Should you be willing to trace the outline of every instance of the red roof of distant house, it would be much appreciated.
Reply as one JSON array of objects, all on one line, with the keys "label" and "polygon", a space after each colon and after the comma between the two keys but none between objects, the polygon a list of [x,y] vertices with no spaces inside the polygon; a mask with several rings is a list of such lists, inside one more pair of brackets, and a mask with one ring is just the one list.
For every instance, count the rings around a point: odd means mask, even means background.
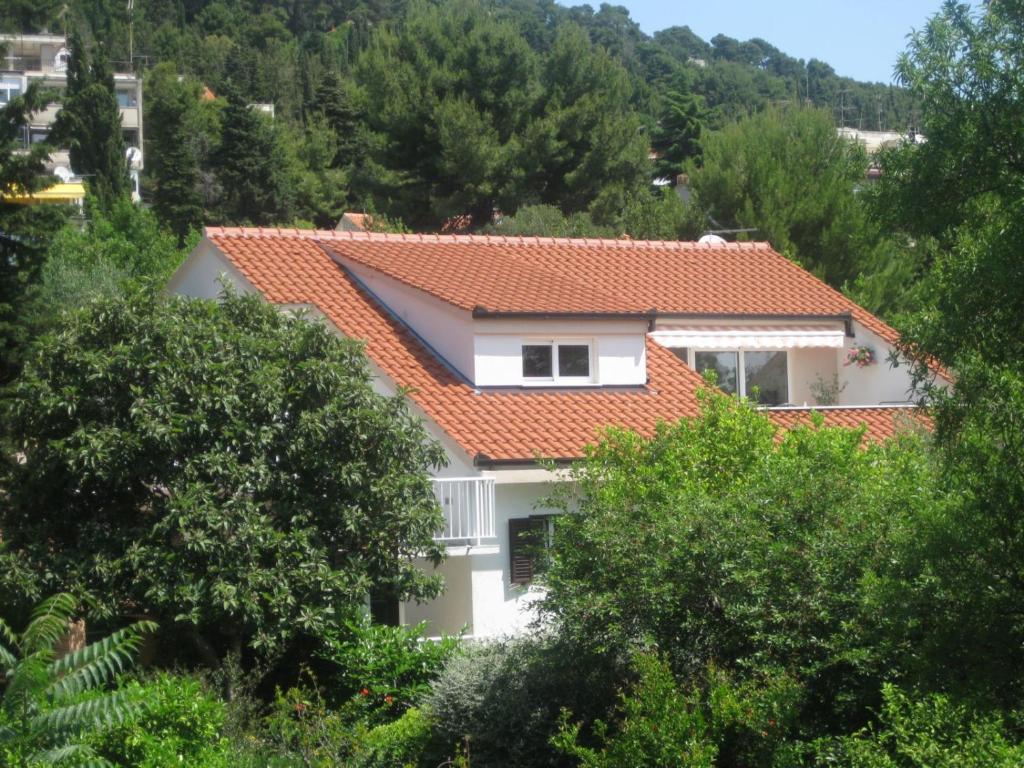
[{"label": "red roof of distant house", "polygon": [[[701,378],[666,349],[649,339],[647,346],[648,385],[632,388],[548,390],[477,390],[433,355],[402,322],[361,288],[336,259],[346,258],[375,268],[468,310],[482,304],[492,311],[556,312],[579,311],[643,312],[646,308],[687,313],[851,314],[862,322],[864,315],[893,337],[896,333],[762,244],[719,246],[625,241],[577,241],[249,229],[207,228],[207,237],[272,304],[313,304],[348,337],[365,340],[367,355],[384,374],[409,392],[408,397],[470,455],[500,461],[579,457],[603,426],[615,425],[650,434],[658,422],[696,416]],[[827,424],[864,425],[871,440],[892,436],[905,409],[879,408],[820,409]],[[809,416],[807,410],[772,412],[772,419],[786,428]],[[594,265],[589,279],[583,271],[588,258]]]}]

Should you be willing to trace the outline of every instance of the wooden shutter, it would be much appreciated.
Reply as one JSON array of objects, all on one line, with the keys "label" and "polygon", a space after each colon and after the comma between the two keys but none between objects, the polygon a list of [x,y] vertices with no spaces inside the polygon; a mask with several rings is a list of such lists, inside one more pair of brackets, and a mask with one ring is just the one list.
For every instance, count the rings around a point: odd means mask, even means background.
[{"label": "wooden shutter", "polygon": [[517,585],[525,585],[530,583],[534,577],[537,557],[539,548],[544,546],[547,523],[546,517],[530,517],[509,519],[510,583]]}]

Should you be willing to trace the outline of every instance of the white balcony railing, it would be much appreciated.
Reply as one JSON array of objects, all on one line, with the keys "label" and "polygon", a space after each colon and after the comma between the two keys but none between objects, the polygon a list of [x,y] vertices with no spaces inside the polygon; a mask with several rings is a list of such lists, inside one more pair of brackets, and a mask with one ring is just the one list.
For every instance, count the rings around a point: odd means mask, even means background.
[{"label": "white balcony railing", "polygon": [[480,545],[485,540],[492,540],[496,537],[495,530],[495,487],[493,478],[469,477],[471,478],[437,478],[433,479],[434,489],[444,514],[444,528],[435,537],[438,541]]}]

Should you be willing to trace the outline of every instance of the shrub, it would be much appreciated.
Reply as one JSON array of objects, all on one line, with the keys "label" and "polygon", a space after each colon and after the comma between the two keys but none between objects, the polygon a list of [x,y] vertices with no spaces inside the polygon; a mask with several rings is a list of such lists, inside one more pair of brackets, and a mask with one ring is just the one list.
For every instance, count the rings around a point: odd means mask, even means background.
[{"label": "shrub", "polygon": [[223,734],[227,709],[223,701],[204,687],[201,681],[193,677],[162,673],[151,679],[125,681],[120,689],[140,704],[140,708],[131,716],[118,725],[106,729],[97,734],[92,742],[96,752],[116,764],[144,768],[168,768],[185,765],[195,768],[219,768],[234,765],[229,743]]},{"label": "shrub", "polygon": [[0,618],[0,668],[4,687],[0,705],[0,757],[4,766],[30,766],[67,760],[83,764],[95,760],[95,754],[88,742],[90,736],[105,726],[122,720],[137,710],[139,703],[123,692],[107,692],[105,686],[129,665],[145,634],[156,628],[151,622],[140,622],[115,632],[103,639],[57,658],[54,650],[66,636],[79,601],[71,595],[62,592],[42,602],[33,612],[28,626],[19,635]]},{"label": "shrub", "polygon": [[882,681],[906,663],[913,650],[889,640],[885,607],[879,605],[872,587],[879,576],[905,566],[899,557],[938,493],[932,464],[913,435],[889,444],[864,446],[861,431],[815,425],[791,430],[777,440],[774,425],[751,404],[705,392],[702,417],[660,427],[651,440],[622,430],[610,430],[587,458],[572,470],[573,482],[549,503],[565,511],[556,521],[543,609],[559,629],[597,652],[653,641],[681,680],[699,681],[713,662],[740,680],[756,680],[781,668],[792,674],[805,691],[802,721],[810,731],[848,732],[867,723]]},{"label": "shrub", "polygon": [[638,654],[634,661],[639,678],[628,692],[621,694],[617,711],[618,721],[612,726],[600,719],[593,723],[593,732],[601,748],[596,749],[581,745],[582,723],[569,723],[570,712],[563,710],[560,731],[551,741],[558,749],[579,759],[582,768],[617,768],[628,765],[641,765],[653,768],[674,768],[679,765],[694,768],[713,768],[717,750],[711,738],[711,730],[701,704],[699,692],[683,693],[678,687],[668,666],[653,654]]},{"label": "shrub", "polygon": [[878,726],[847,737],[818,742],[815,752],[816,765],[855,768],[1016,768],[1024,763],[1024,744],[1014,743],[1008,738],[1002,719],[998,716],[973,712],[967,706],[955,703],[946,695],[934,694],[915,699],[891,684],[883,687],[883,703]]},{"label": "shrub", "polygon": [[446,637],[437,642],[424,639],[425,624],[414,627],[397,627],[374,624],[367,615],[346,623],[343,633],[328,635],[321,657],[331,663],[334,675],[331,681],[336,687],[331,700],[338,702],[344,696],[353,696],[366,714],[381,722],[395,719],[429,690],[429,684],[459,645],[458,638]]},{"label": "shrub", "polygon": [[450,755],[468,736],[473,768],[514,765],[520,767],[574,765],[576,761],[552,748],[548,740],[558,731],[561,710],[566,707],[586,723],[605,715],[614,702],[617,683],[629,675],[625,658],[613,653],[595,654],[566,641],[551,637],[542,637],[468,645],[451,657],[423,700],[435,720],[436,747]]},{"label": "shrub", "polygon": [[358,730],[357,717],[350,711],[330,709],[316,689],[291,688],[285,692],[278,692],[271,711],[262,724],[266,731],[262,748],[268,762],[275,762],[284,765],[300,765],[306,768],[328,768],[347,763],[356,746]]},{"label": "shrub", "polygon": [[[411,707],[405,711],[399,719],[373,728],[362,735],[354,757],[349,764],[353,768],[414,768],[420,764],[431,742],[432,722],[427,712],[419,708]],[[440,761],[433,761],[434,766]]]}]

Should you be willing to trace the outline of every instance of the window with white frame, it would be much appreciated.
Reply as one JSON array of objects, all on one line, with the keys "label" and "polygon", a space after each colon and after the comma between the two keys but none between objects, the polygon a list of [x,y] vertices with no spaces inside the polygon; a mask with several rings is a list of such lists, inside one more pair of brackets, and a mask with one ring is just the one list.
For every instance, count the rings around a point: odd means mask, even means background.
[{"label": "window with white frame", "polygon": [[747,396],[765,405],[782,405],[789,401],[788,370],[788,353],[784,350],[692,350],[691,366],[699,373],[711,370],[715,372],[718,386],[727,393]]},{"label": "window with white frame", "polygon": [[592,382],[592,345],[589,341],[573,340],[529,340],[522,343],[522,376],[525,383],[545,383],[576,384]]},{"label": "window with white frame", "polygon": [[0,105],[5,105],[22,94],[22,86],[20,80],[0,80]]}]

